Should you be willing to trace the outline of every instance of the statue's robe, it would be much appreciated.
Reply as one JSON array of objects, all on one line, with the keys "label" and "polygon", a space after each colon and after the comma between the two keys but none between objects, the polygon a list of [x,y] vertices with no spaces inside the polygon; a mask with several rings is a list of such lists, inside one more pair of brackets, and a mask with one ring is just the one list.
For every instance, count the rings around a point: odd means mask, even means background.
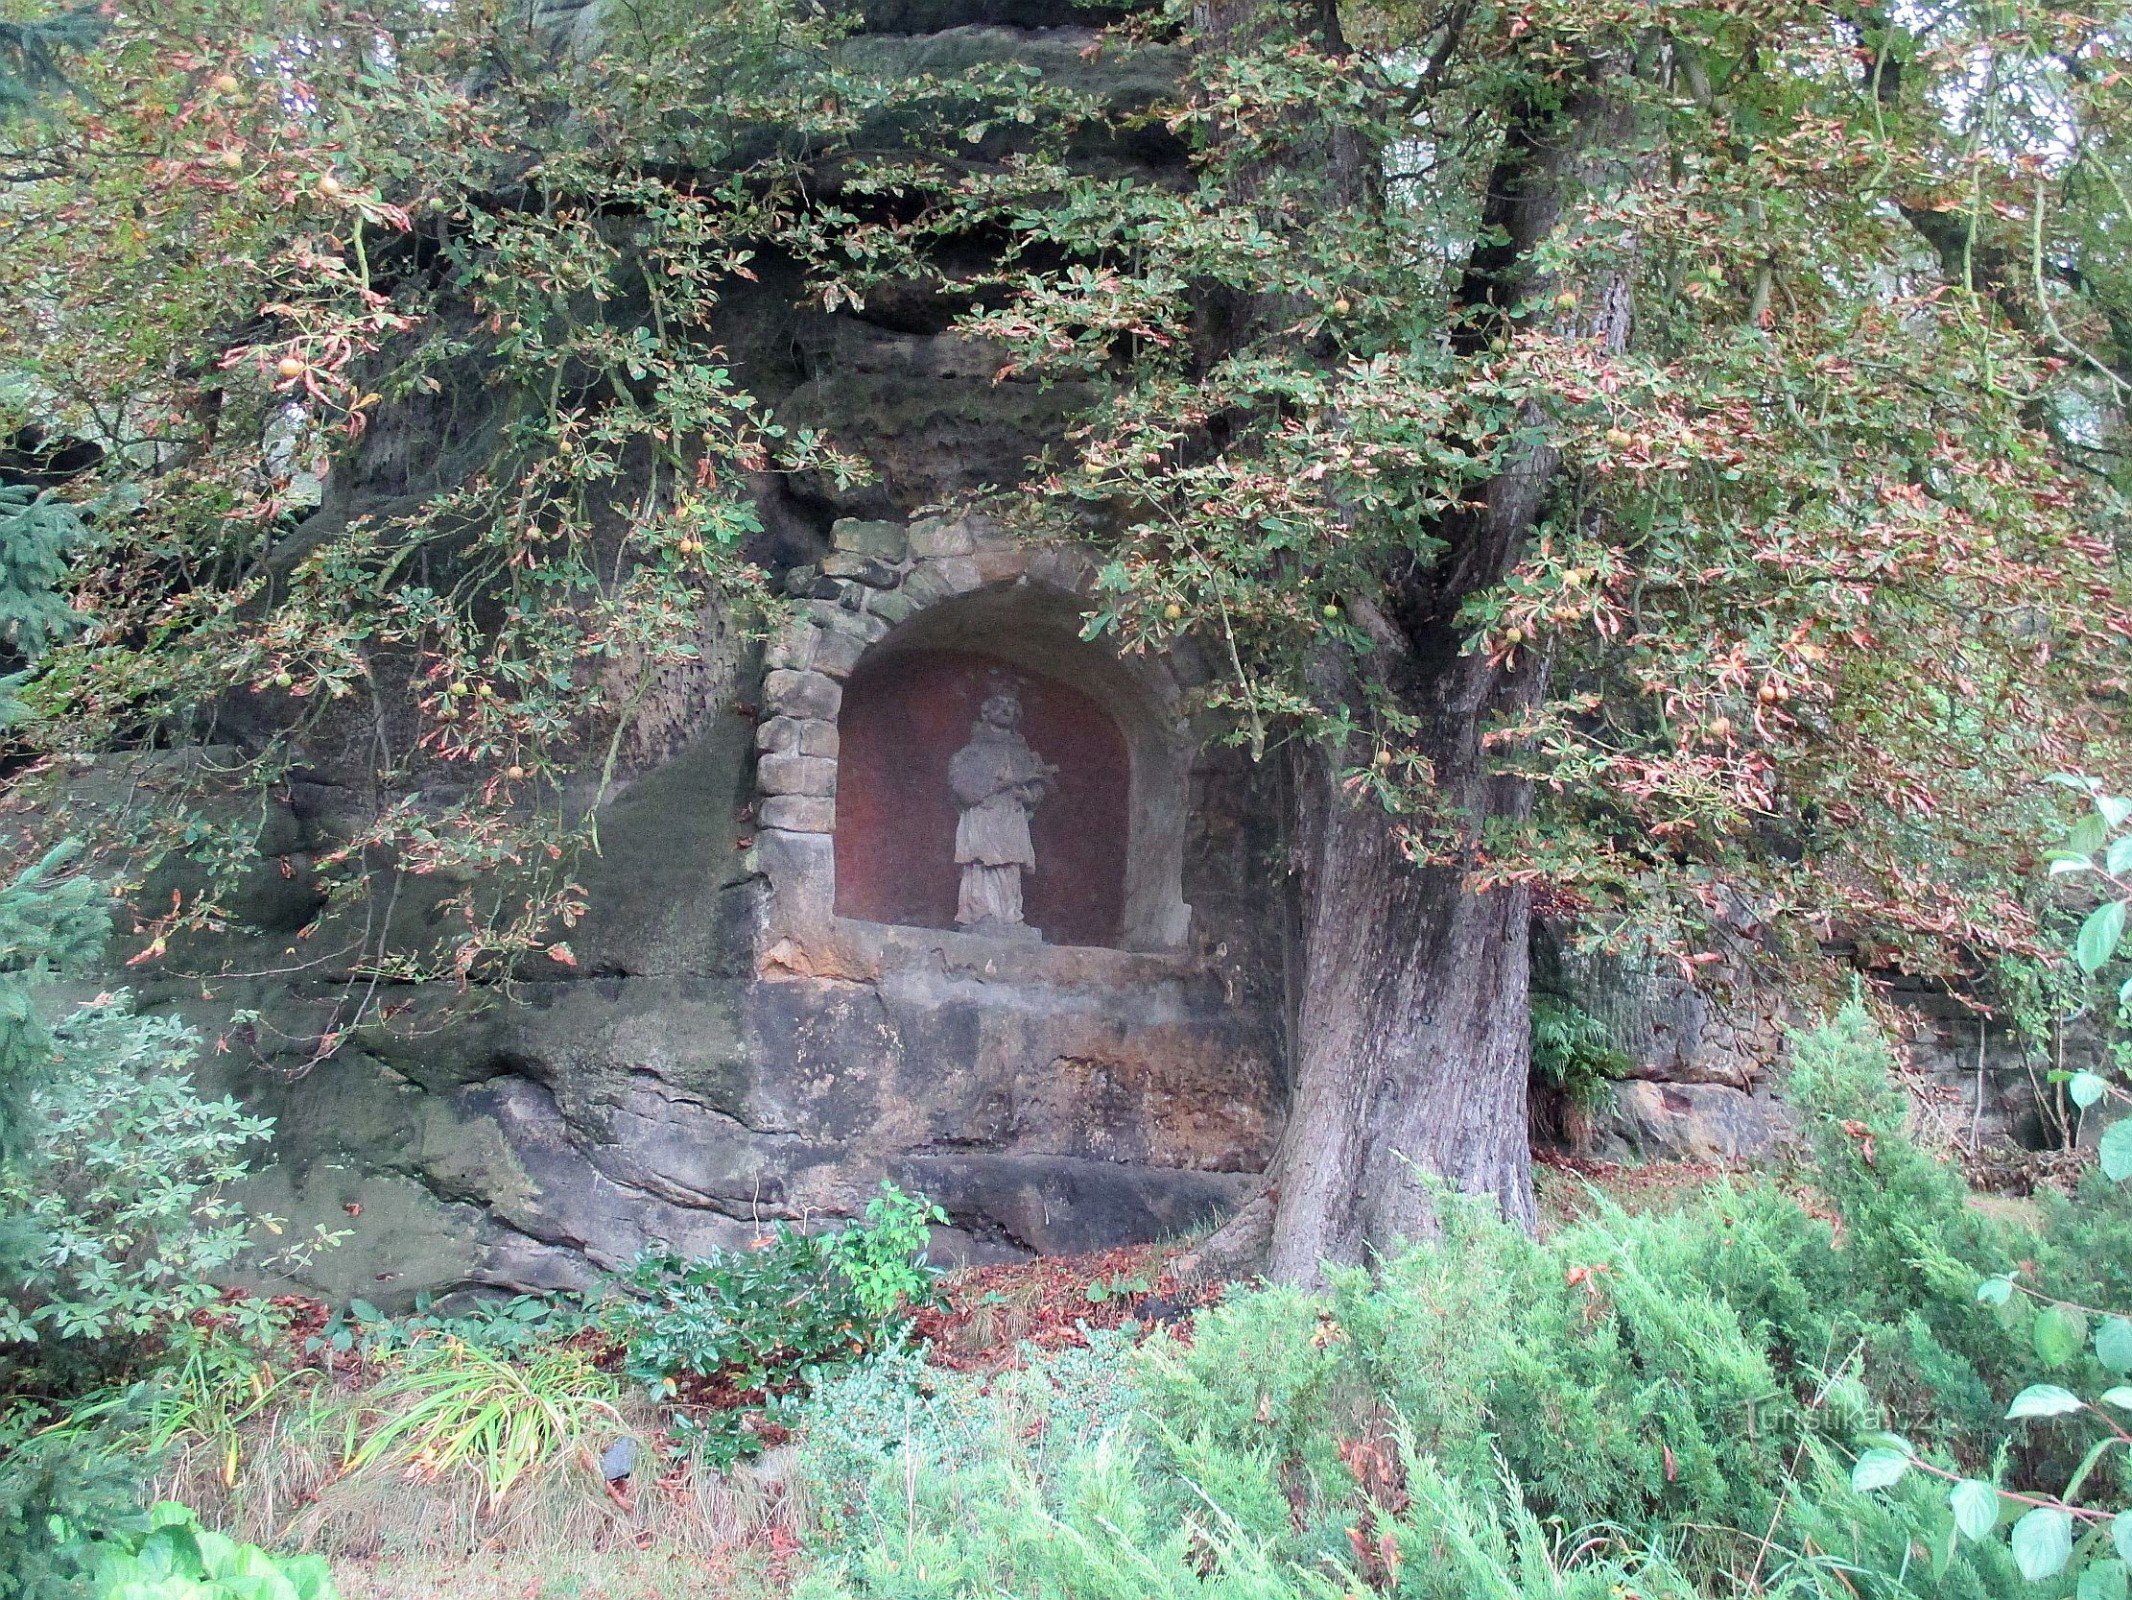
[{"label": "statue's robe", "polygon": [[970,743],[949,758],[949,787],[962,811],[956,833],[955,860],[961,870],[956,922],[964,927],[987,922],[1018,924],[1023,920],[1022,871],[1036,866],[1028,814],[1035,800],[1023,797],[1024,786],[1042,783],[1049,770],[1019,733],[978,723]]}]

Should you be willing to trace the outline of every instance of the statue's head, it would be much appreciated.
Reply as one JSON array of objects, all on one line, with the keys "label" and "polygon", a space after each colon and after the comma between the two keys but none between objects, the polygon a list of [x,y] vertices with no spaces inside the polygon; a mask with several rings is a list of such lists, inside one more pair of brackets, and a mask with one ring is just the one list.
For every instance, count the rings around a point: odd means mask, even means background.
[{"label": "statue's head", "polygon": [[1014,729],[1022,716],[1017,694],[1010,688],[1001,688],[989,695],[981,705],[980,721],[998,729]]}]

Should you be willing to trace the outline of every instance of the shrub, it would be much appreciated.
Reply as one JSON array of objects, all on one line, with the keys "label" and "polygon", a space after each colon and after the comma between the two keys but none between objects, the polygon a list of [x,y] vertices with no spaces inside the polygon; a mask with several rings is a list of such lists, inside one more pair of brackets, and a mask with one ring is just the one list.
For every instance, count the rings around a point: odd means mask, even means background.
[{"label": "shrub", "polygon": [[678,1405],[677,1434],[716,1466],[727,1466],[782,1436],[797,1418],[801,1393],[823,1373],[896,1342],[907,1328],[909,1307],[931,1291],[932,1273],[921,1261],[931,1221],[946,1219],[936,1208],[885,1183],[862,1220],[836,1233],[813,1235],[780,1223],[756,1248],[689,1259],[664,1246],[646,1249],[619,1283],[623,1295],[607,1327],[626,1348],[627,1371],[656,1398]]},{"label": "shrub", "polygon": [[74,1600],[95,1560],[98,1539],[142,1522],[138,1507],[139,1465],[109,1439],[93,1433],[31,1435],[20,1416],[12,1427],[0,1421],[0,1600]]},{"label": "shrub", "polygon": [[43,1019],[50,979],[85,968],[100,953],[109,925],[100,891],[85,879],[58,876],[69,855],[62,848],[0,890],[0,1378],[16,1394],[65,1394],[115,1376],[139,1360],[157,1337],[218,1296],[211,1280],[245,1249],[251,1224],[225,1189],[248,1172],[244,1150],[267,1137],[272,1124],[197,1093],[188,1070],[198,1039],[177,1020],[134,1015],[125,996],[101,996],[49,1025]]},{"label": "shrub", "polygon": [[[839,1512],[813,1594],[873,1597],[1013,1595],[1397,1596],[2040,1596],[2005,1540],[1960,1541],[1944,1489],[1909,1479],[1882,1496],[1851,1483],[1852,1459],[1892,1423],[1977,1470],[2063,1458],[2088,1440],[2010,1439],[2004,1409],[2035,1363],[2036,1313],[2020,1304],[1979,1309],[1975,1286],[2003,1260],[2045,1265],[2100,1249],[2123,1271],[2124,1204],[2098,1224],[2084,1205],[2047,1207],[2043,1231],[2021,1231],[1978,1214],[1960,1180],[1905,1138],[1887,1050],[1860,1005],[1795,1038],[1793,1093],[1808,1118],[1815,1210],[1766,1177],[1715,1185],[1665,1213],[1632,1214],[1603,1200],[1542,1241],[1507,1228],[1481,1203],[1443,1196],[1443,1233],[1311,1294],[1280,1286],[1241,1287],[1197,1318],[1191,1338],[1079,1352],[1072,1389],[1121,1373],[1128,1402],[1113,1412],[1065,1399],[1052,1414],[1012,1398],[1042,1360],[981,1392],[903,1372],[908,1399],[846,1379],[822,1387],[816,1404],[852,1409],[811,1422],[802,1455]],[[863,1381],[886,1381],[892,1364],[872,1363]]]},{"label": "shrub", "polygon": [[0,1205],[29,1248],[0,1305],[0,1341],[51,1341],[100,1348],[121,1364],[137,1342],[219,1297],[212,1279],[244,1251],[251,1222],[225,1190],[248,1172],[245,1147],[267,1139],[272,1123],[244,1114],[233,1101],[200,1098],[187,1070],[198,1038],[177,1020],[135,1016],[122,997],[85,1005],[54,1029],[55,1067],[47,1084],[30,1098],[37,1145],[0,1178]]},{"label": "shrub", "polygon": [[336,1592],[325,1558],[315,1555],[277,1557],[255,1545],[238,1543],[200,1525],[192,1512],[180,1504],[165,1502],[152,1507],[144,1530],[104,1542],[95,1559],[89,1591],[95,1600],[336,1600]]}]

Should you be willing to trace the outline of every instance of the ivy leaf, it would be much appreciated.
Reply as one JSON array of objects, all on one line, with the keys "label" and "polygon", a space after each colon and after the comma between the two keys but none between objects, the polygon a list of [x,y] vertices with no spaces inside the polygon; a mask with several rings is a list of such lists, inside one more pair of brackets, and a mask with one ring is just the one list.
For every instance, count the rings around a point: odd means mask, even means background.
[{"label": "ivy leaf", "polygon": [[2114,1181],[2121,1182],[2132,1175],[2132,1119],[2121,1119],[2105,1130],[2099,1144],[2100,1163],[2105,1176]]},{"label": "ivy leaf", "polygon": [[1857,1492],[1864,1493],[1891,1487],[1907,1473],[1911,1463],[1906,1453],[1884,1447],[1876,1447],[1866,1451],[1859,1457],[1852,1474],[1852,1488]]},{"label": "ivy leaf", "polygon": [[2068,1083],[2068,1093],[2075,1105],[2084,1110],[2102,1099],[2108,1092],[2107,1082],[2099,1075],[2090,1071],[2078,1071],[2073,1074]]},{"label": "ivy leaf", "polygon": [[2045,1308],[2038,1316],[2033,1328],[2032,1341],[2038,1357],[2047,1367],[2056,1368],[2064,1365],[2080,1353],[2087,1341],[2086,1318],[2078,1312],[2054,1305]]},{"label": "ivy leaf", "polygon": [[2052,1576],[2064,1568],[2071,1554],[2071,1517],[2066,1511],[2053,1507],[2038,1507],[2029,1511],[2014,1524],[2011,1535],[2012,1551],[2023,1576],[2033,1583]]},{"label": "ivy leaf", "polygon": [[2038,1384],[2025,1388],[2014,1398],[2006,1414],[2009,1420],[2062,1415],[2081,1409],[2082,1402],[2075,1394],[2057,1385]]},{"label": "ivy leaf", "polygon": [[2081,1572],[2076,1589],[2076,1600],[2128,1600],[2128,1576],[2124,1561],[2111,1558],[2091,1563]]},{"label": "ivy leaf", "polygon": [[1986,1537],[1997,1524],[1999,1496],[1992,1485],[1973,1479],[1964,1479],[1955,1484],[1948,1495],[1956,1526],[1964,1536],[1974,1540]]},{"label": "ivy leaf", "polygon": [[2126,901],[2112,900],[2097,908],[2083,923],[2076,938],[2074,950],[2077,963],[2084,972],[2092,974],[2106,965],[2116,951],[2126,925]]},{"label": "ivy leaf", "polygon": [[2132,1370],[2132,1319],[2112,1317],[2104,1321],[2095,1338],[2095,1349],[2098,1360],[2110,1371],[2121,1374]]}]

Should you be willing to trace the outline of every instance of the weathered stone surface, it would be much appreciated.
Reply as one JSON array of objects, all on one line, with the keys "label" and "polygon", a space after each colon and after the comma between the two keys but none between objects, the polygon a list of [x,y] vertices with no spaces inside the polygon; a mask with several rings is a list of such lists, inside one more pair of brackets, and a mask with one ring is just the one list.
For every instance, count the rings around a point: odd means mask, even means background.
[{"label": "weathered stone surface", "polygon": [[814,669],[841,680],[848,677],[868,648],[868,641],[854,634],[841,632],[821,632],[817,636],[819,642],[814,652]]},{"label": "weathered stone surface", "polygon": [[931,559],[967,555],[973,551],[975,544],[967,522],[960,520],[950,521],[938,518],[926,518],[912,523],[909,529],[908,542],[911,553],[921,558]]},{"label": "weathered stone surface", "polygon": [[878,593],[868,601],[868,612],[892,627],[908,618],[917,609],[910,597],[899,590]]},{"label": "weathered stone surface", "polygon": [[799,719],[834,719],[841,704],[843,690],[834,679],[817,672],[799,672],[781,669],[771,671],[764,680],[763,704],[777,713]]},{"label": "weathered stone surface", "polygon": [[955,557],[933,562],[932,570],[947,593],[952,594],[966,593],[983,586],[987,580],[985,573],[975,557]]},{"label": "weathered stone surface", "polygon": [[775,794],[763,800],[758,809],[759,818],[766,828],[791,832],[826,834],[833,833],[835,822],[835,803],[831,798],[792,794]]},{"label": "weathered stone surface", "polygon": [[900,592],[915,608],[924,609],[950,596],[956,592],[943,576],[938,561],[928,561],[921,564],[904,579]]},{"label": "weathered stone surface", "polygon": [[793,754],[773,754],[763,756],[758,763],[758,783],[765,793],[772,795],[833,796],[836,790],[838,763],[829,759]]},{"label": "weathered stone surface", "polygon": [[878,616],[867,614],[859,608],[858,601],[876,598],[855,586],[850,591],[856,598],[853,606],[817,601],[808,608],[818,628],[829,632],[849,635],[869,644],[877,641],[888,631],[888,624]]},{"label": "weathered stone surface", "polygon": [[1201,1228],[1232,1211],[1250,1193],[1254,1180],[1247,1176],[1166,1169],[1055,1157],[954,1153],[909,1155],[895,1164],[898,1181],[932,1196],[951,1216],[982,1238],[992,1228],[1008,1243],[1043,1253],[1090,1251],[1115,1243],[1148,1241]]},{"label": "weathered stone surface", "polygon": [[895,586],[900,576],[898,569],[887,562],[853,553],[838,552],[824,558],[823,571],[826,577],[855,582],[873,589],[886,589]]},{"label": "weathered stone surface", "polygon": [[755,738],[757,748],[767,753],[804,755],[834,758],[838,753],[840,743],[837,725],[831,721],[775,716],[758,725]]},{"label": "weathered stone surface", "polygon": [[812,663],[815,641],[819,636],[818,631],[801,618],[792,618],[780,626],[765,646],[765,666],[804,672]]},{"label": "weathered stone surface", "polygon": [[903,561],[910,552],[905,526],[901,522],[845,518],[837,520],[831,527],[832,544],[836,550],[890,565]]},{"label": "weathered stone surface", "polygon": [[1789,1108],[1769,1093],[1752,1094],[1721,1084],[1633,1081],[1615,1085],[1611,1110],[1601,1119],[1602,1139],[1616,1138],[1635,1154],[1647,1158],[1702,1161],[1741,1162],[1767,1160],[1795,1130],[1796,1118]]}]

